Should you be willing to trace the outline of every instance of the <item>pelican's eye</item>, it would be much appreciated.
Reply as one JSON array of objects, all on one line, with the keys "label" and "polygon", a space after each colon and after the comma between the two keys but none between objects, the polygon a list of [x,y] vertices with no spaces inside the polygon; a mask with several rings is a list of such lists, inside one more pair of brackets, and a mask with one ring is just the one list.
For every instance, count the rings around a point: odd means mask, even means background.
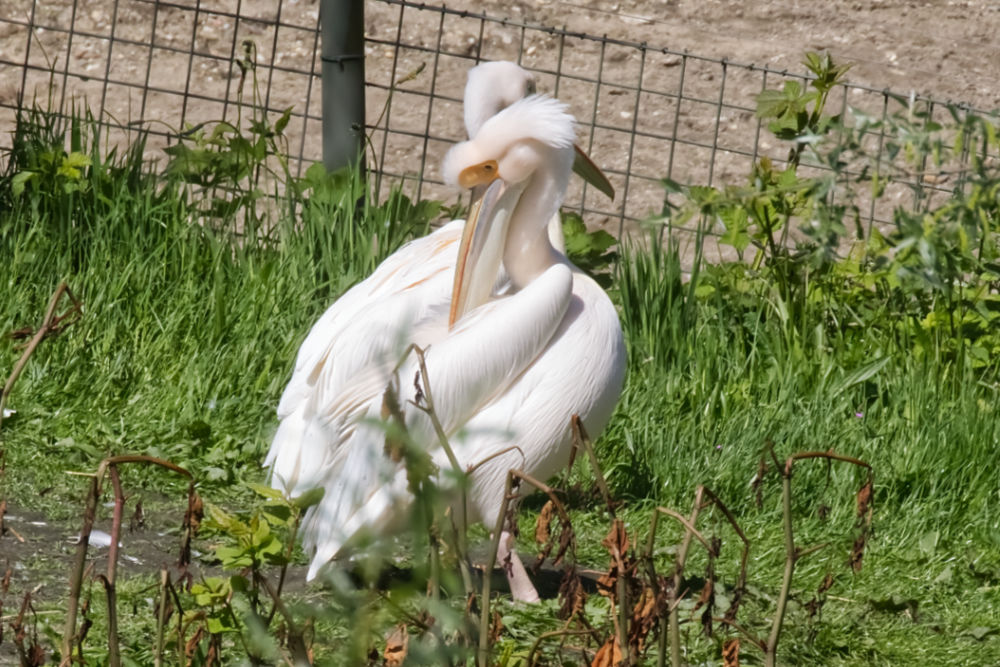
[{"label": "pelican's eye", "polygon": [[496,160],[491,160],[465,168],[459,173],[458,180],[459,185],[463,188],[471,188],[483,184],[489,183],[499,177],[498,166]]}]

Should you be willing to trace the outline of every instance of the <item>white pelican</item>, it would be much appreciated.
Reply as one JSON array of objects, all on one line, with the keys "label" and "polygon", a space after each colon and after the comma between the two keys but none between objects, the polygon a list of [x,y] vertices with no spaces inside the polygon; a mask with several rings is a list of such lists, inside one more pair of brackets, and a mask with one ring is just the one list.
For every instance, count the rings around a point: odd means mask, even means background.
[{"label": "white pelican", "polygon": [[[465,227],[461,244],[449,225],[400,249],[337,301],[317,322],[299,350],[295,371],[277,409],[281,420],[268,456],[273,485],[295,495],[318,486],[327,490],[321,502],[307,512],[302,525],[303,544],[313,555],[308,577],[341,552],[347,541],[363,530],[384,531],[406,515],[406,474],[384,454],[385,432],[375,423],[381,416],[384,392],[398,366],[398,387],[409,434],[429,451],[440,468],[450,467],[427,415],[408,403],[419,402],[424,384],[433,392],[437,414],[464,469],[475,466],[467,496],[468,519],[494,522],[501,507],[508,470],[517,467],[545,480],[567,464],[571,445],[570,416],[579,414],[589,432],[597,435],[607,422],[621,391],[625,362],[624,343],[615,309],[600,287],[577,269],[551,243],[545,229],[561,203],[574,159],[574,122],[562,103],[547,97],[533,96],[517,101],[482,123],[472,140],[454,146],[443,164],[446,181],[466,187],[489,186]],[[510,587],[516,599],[538,599],[505,534],[501,540],[501,557],[510,556]],[[416,359],[403,353],[411,342],[425,349],[428,377],[411,383],[418,370]],[[510,286],[501,297],[493,290],[502,261]]]}]

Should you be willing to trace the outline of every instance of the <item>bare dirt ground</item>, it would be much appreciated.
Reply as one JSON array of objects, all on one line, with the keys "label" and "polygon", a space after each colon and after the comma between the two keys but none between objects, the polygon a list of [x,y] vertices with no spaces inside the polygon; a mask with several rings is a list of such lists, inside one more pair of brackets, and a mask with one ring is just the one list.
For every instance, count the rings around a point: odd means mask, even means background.
[{"label": "bare dirt ground", "polygon": [[508,3],[497,0],[483,3],[489,13],[501,13],[506,5],[528,20],[548,25],[566,25],[569,29],[627,39],[713,57],[797,71],[805,51],[827,51],[838,61],[855,63],[850,81],[905,93],[912,90],[929,97],[967,103],[984,110],[1000,108],[1000,48],[995,37],[1000,29],[1000,7],[994,2],[942,0],[878,0],[863,2],[851,0],[774,0],[749,4],[735,0],[631,0],[587,2],[532,2]]},{"label": "bare dirt ground", "polygon": [[[780,78],[742,67],[751,64],[799,73],[805,51],[828,51],[838,61],[854,63],[849,80],[876,89],[966,103],[983,110],[1000,109],[1000,6],[986,1],[887,1],[879,2],[778,0],[764,3],[716,0],[566,2],[561,0],[451,2],[448,8],[649,45],[644,59],[637,48],[555,36],[539,31],[436,12],[370,0],[365,6],[368,123],[389,127],[388,137],[377,129],[371,135],[375,162],[391,174],[436,180],[438,164],[449,143],[464,137],[459,105],[446,98],[461,98],[464,74],[475,59],[517,59],[538,73],[541,88],[567,101],[581,123],[581,138],[622,194],[613,206],[591,192],[581,202],[607,216],[606,224],[621,216],[640,220],[659,208],[663,192],[655,182],[664,175],[687,182],[736,182],[747,173],[748,154],[776,149],[764,135],[757,147],[754,97],[764,86],[779,87]],[[29,97],[44,98],[50,78],[46,68],[54,62],[56,98],[61,95],[64,70],[67,91],[118,125],[142,119],[155,131],[235,116],[240,60],[244,40],[255,44],[259,84],[272,109],[291,107],[299,114],[287,128],[290,152],[309,162],[321,158],[316,0],[243,0],[236,21],[237,0],[188,0],[161,7],[149,0],[77,0],[75,13],[72,0],[4,0],[0,5],[0,147],[7,145],[13,104],[22,83],[22,61],[36,66],[23,81]],[[846,105],[878,111],[882,96],[852,91]],[[400,85],[387,114],[385,87],[423,66],[422,74]],[[682,53],[732,62],[725,71],[715,62],[677,57]],[[454,193],[432,186],[421,196],[454,197]],[[30,40],[23,24],[31,16],[37,28]],[[285,25],[276,31],[268,22],[279,18]],[[573,191],[567,201],[580,203],[580,191]],[[64,31],[72,26],[77,33],[71,43]],[[167,140],[153,137],[154,150]]]}]

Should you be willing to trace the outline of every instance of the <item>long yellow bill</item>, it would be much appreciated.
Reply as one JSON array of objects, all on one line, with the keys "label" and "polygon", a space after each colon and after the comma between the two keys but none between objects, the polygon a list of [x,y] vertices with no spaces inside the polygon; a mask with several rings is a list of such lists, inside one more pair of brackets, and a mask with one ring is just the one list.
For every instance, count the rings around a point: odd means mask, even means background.
[{"label": "long yellow bill", "polygon": [[[510,185],[501,179],[496,161],[492,160],[464,169],[458,179],[461,187],[477,191],[486,188],[482,196],[474,199],[463,232],[458,253],[449,318],[449,329],[468,312],[485,303],[492,293],[502,262],[507,232],[511,216],[527,182]],[[575,151],[573,170],[586,181],[613,200],[615,195],[614,188],[600,169],[577,145]]]},{"label": "long yellow bill", "polygon": [[507,233],[511,216],[527,183],[508,184],[497,177],[488,187],[482,197],[473,204],[464,228],[458,252],[449,319],[449,329],[467,313],[488,301],[495,285],[502,262]]}]

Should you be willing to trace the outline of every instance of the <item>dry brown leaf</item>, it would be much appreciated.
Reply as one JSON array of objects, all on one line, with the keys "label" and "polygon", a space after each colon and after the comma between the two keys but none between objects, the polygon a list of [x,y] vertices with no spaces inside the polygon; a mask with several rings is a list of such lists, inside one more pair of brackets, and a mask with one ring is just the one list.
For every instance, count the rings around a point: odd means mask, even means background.
[{"label": "dry brown leaf", "polygon": [[745,592],[745,589],[741,587],[734,588],[730,604],[726,612],[724,617],[727,621],[732,622],[735,620]]},{"label": "dry brown leaf", "polygon": [[194,654],[204,634],[204,626],[199,626],[186,643],[185,648],[185,657],[190,660]]},{"label": "dry brown leaf", "polygon": [[613,596],[615,590],[618,574],[618,570],[616,566],[612,565],[608,572],[600,577],[597,581],[598,593],[607,597]]},{"label": "dry brown leaf", "polygon": [[703,606],[711,601],[713,597],[713,591],[714,584],[712,579],[706,579],[704,586],[701,591],[699,598],[696,602],[692,610],[692,613],[698,610]]},{"label": "dry brown leaf", "polygon": [[859,535],[853,544],[850,563],[854,572],[859,572],[862,568],[862,564],[865,546],[866,544],[866,535],[864,534]]},{"label": "dry brown leaf", "polygon": [[706,570],[705,583],[698,600],[693,609],[692,614],[702,607],[704,607],[701,617],[701,622],[705,636],[712,636],[713,630],[713,613],[715,604],[714,585],[714,568],[713,561],[710,560]]},{"label": "dry brown leaf", "polygon": [[642,653],[645,647],[645,642],[649,633],[656,625],[666,610],[667,604],[665,589],[661,587],[659,596],[650,586],[644,586],[633,609],[629,630],[629,647],[634,647],[637,653]]},{"label": "dry brown leaf", "polygon": [[43,647],[37,643],[33,643],[30,649],[27,664],[31,667],[40,667],[46,664],[46,656]]},{"label": "dry brown leaf", "polygon": [[812,621],[819,612],[821,608],[823,603],[814,597],[808,602],[807,602],[805,606],[809,620]]},{"label": "dry brown leaf", "polygon": [[560,584],[558,596],[561,601],[561,606],[557,615],[560,619],[565,620],[571,618],[579,611],[583,610],[587,597],[575,567],[568,567]]},{"label": "dry brown leaf", "polygon": [[187,525],[191,526],[192,532],[197,533],[200,527],[201,521],[204,515],[204,509],[202,500],[197,492],[192,492],[189,503],[189,507],[187,517]]},{"label": "dry brown leaf", "polygon": [[627,551],[629,546],[628,535],[622,520],[616,518],[613,522],[608,534],[602,541],[602,545],[606,547],[613,558],[621,558]]},{"label": "dry brown leaf", "polygon": [[490,644],[495,644],[499,639],[503,630],[503,623],[500,613],[494,610],[489,635]]},{"label": "dry brown leaf", "polygon": [[872,491],[872,481],[869,479],[860,489],[857,494],[857,516],[862,517],[866,515],[870,506]]},{"label": "dry brown leaf", "polygon": [[622,652],[616,635],[605,643],[597,653],[590,667],[614,667],[620,663],[622,659]]},{"label": "dry brown leaf", "polygon": [[547,544],[551,537],[550,525],[555,511],[555,507],[552,500],[548,500],[542,509],[536,522],[535,535],[536,544]]},{"label": "dry brown leaf", "polygon": [[561,522],[561,529],[559,537],[559,548],[553,561],[553,565],[556,566],[560,564],[568,550],[572,547],[575,549],[575,534],[571,525]]},{"label": "dry brown leaf", "polygon": [[731,638],[724,641],[722,651],[723,667],[739,667],[740,663],[739,658],[740,642],[739,638]]},{"label": "dry brown leaf", "polygon": [[219,635],[212,635],[210,640],[208,649],[204,663],[205,667],[210,667],[217,663],[220,651]]},{"label": "dry brown leaf", "polygon": [[129,523],[129,532],[133,532],[141,530],[145,527],[145,517],[142,502],[141,500],[136,500],[135,509]]},{"label": "dry brown leaf", "polygon": [[401,667],[406,657],[409,637],[406,625],[400,622],[393,630],[386,639],[386,645],[383,663],[386,667]]}]

